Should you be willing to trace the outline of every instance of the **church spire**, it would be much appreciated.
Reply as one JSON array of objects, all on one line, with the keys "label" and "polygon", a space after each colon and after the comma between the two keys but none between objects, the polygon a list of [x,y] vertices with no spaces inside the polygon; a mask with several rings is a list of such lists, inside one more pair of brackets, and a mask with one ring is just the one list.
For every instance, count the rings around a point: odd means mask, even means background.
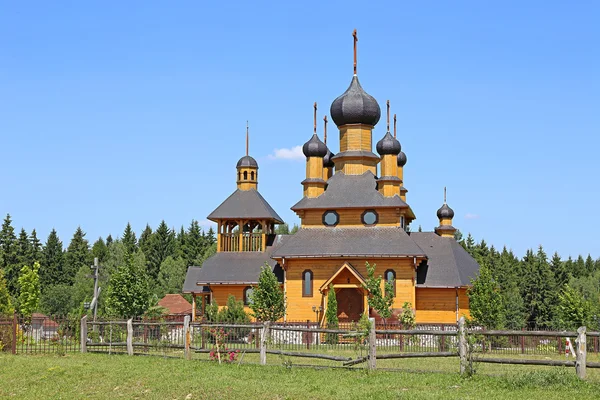
[{"label": "church spire", "polygon": [[258,178],[258,165],[255,159],[249,155],[249,124],[247,120],[246,129],[246,155],[239,160],[236,166],[237,170],[237,186],[239,190],[248,190],[252,189],[257,190]]},{"label": "church spire", "polygon": [[443,237],[453,237],[456,230],[452,225],[452,220],[454,216],[454,212],[447,204],[447,200],[446,196],[447,194],[446,187],[444,187],[444,202],[442,206],[437,212],[437,216],[439,220],[440,225],[436,228],[435,227],[435,232],[439,235]]}]

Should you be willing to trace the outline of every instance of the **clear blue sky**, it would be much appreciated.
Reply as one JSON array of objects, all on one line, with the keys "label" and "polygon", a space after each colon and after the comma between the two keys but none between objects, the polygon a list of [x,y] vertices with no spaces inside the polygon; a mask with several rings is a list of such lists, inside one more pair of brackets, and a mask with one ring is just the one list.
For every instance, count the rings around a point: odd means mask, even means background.
[{"label": "clear blue sky", "polygon": [[[364,87],[383,107],[387,98],[398,115],[399,138],[409,160],[404,172],[409,202],[417,216],[413,229],[431,230],[437,223],[435,212],[442,203],[443,187],[448,185],[448,202],[456,213],[454,226],[499,247],[505,244],[522,256],[527,247],[541,245],[564,256],[582,253],[600,257],[598,226],[600,119],[600,3],[536,1],[471,2],[272,2],[115,2],[0,2],[0,140],[2,175],[0,214],[11,213],[16,228],[36,229],[43,241],[54,226],[66,245],[79,224],[93,242],[98,236],[119,235],[129,220],[138,234],[148,222],[154,228],[163,218],[172,226],[188,225],[193,218],[201,221],[235,189],[235,163],[245,153],[245,120],[250,120],[251,153],[260,163],[259,190],[288,223],[299,222],[289,208],[302,196],[305,161],[280,157],[311,137],[313,101],[318,101],[320,121],[334,99],[346,89],[352,76],[352,29],[359,29],[359,76]],[[338,152],[337,131],[331,123],[329,145]],[[385,134],[383,118],[374,131],[374,142]]]}]

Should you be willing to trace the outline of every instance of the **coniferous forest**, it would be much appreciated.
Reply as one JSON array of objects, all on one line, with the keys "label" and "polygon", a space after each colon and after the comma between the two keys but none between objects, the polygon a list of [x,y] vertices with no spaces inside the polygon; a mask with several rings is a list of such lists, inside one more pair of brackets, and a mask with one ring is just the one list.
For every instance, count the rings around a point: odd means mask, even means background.
[{"label": "coniferous forest", "polygon": [[[214,230],[203,231],[194,219],[187,228],[172,229],[163,221],[154,229],[148,225],[138,236],[128,223],[119,237],[108,236],[91,242],[81,228],[75,230],[67,245],[53,229],[44,242],[38,237],[35,229],[28,233],[23,228],[17,233],[12,224],[11,216],[7,215],[0,230],[0,315],[9,315],[15,311],[25,314],[39,312],[55,315],[80,315],[85,312],[84,305],[92,300],[94,283],[91,266],[97,257],[101,267],[99,271],[99,285],[102,289],[98,310],[99,314],[109,316],[141,316],[151,311],[166,293],[180,293],[188,266],[199,266],[216,251],[216,238]],[[491,328],[521,329],[527,327],[571,329],[584,324],[594,329],[600,328],[600,259],[594,260],[590,255],[564,259],[556,252],[550,257],[542,247],[529,250],[521,258],[505,247],[500,251],[483,241],[476,242],[470,234],[465,239],[459,231],[455,239],[481,264],[480,273],[469,292],[472,322]],[[292,234],[299,230],[297,226],[290,228],[285,223],[276,229],[277,234]]]}]

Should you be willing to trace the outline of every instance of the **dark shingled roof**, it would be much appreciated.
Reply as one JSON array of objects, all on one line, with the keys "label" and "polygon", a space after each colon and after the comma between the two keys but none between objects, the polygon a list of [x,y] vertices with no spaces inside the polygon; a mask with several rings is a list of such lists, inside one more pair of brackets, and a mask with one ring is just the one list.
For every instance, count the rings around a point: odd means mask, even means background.
[{"label": "dark shingled roof", "polygon": [[338,126],[349,124],[354,124],[358,123],[372,125],[376,125],[380,118],[381,110],[376,100],[370,95],[366,93],[359,83],[358,77],[354,75],[350,85],[346,91],[332,102],[330,109],[330,113],[334,123]]},{"label": "dark shingled roof", "polygon": [[385,197],[376,189],[377,183],[376,178],[372,173],[368,171],[361,175],[346,175],[341,171],[335,173],[327,182],[328,186],[324,193],[318,197],[314,198],[309,198],[305,197],[292,207],[292,210],[312,209],[345,208],[365,208],[388,207],[408,208],[408,206],[399,196]]},{"label": "dark shingled roof", "polygon": [[388,228],[381,227],[363,228],[337,228],[305,228],[301,229],[273,252],[273,257],[299,258],[304,257],[350,257],[367,256],[380,257],[403,256],[425,256],[424,252],[409,236],[402,228]]},{"label": "dark shingled roof", "polygon": [[240,159],[237,163],[236,167],[238,168],[243,167],[251,167],[258,168],[258,164],[254,158],[248,155],[241,157]]},{"label": "dark shingled roof", "polygon": [[417,287],[458,287],[470,285],[470,278],[475,278],[479,270],[479,265],[457,241],[452,238],[447,238],[441,237],[432,232],[413,232],[410,236],[413,241],[426,253],[428,260],[419,265],[417,272]]},{"label": "dark shingled roof", "polygon": [[282,284],[283,282],[283,269],[271,258],[271,254],[274,249],[289,239],[290,235],[280,235],[275,237],[273,243],[267,247],[266,252],[220,252],[207,259],[200,267],[193,266],[188,268],[183,288],[184,293],[196,292],[196,293],[204,291],[203,285],[208,284],[254,284],[258,283],[258,278],[262,267],[266,261]]},{"label": "dark shingled roof", "polygon": [[399,141],[391,135],[389,131],[388,131],[381,140],[377,142],[376,147],[377,152],[381,155],[391,154],[394,155],[398,155],[401,151],[401,146]]},{"label": "dark shingled roof", "polygon": [[218,207],[207,217],[209,220],[226,219],[273,219],[278,223],[283,223],[282,219],[256,189],[244,190],[237,189]]}]

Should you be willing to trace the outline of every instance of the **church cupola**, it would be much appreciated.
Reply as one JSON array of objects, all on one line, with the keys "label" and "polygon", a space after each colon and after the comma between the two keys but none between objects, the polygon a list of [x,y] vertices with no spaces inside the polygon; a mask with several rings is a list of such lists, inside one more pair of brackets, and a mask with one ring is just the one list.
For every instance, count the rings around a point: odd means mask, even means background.
[{"label": "church cupola", "polygon": [[[401,150],[397,157],[397,164],[398,170],[397,168],[398,175],[397,175],[401,182],[400,193],[401,199],[406,202],[406,196],[407,190],[404,185],[403,173],[403,169],[406,164],[407,160],[406,154]],[[397,138],[397,118],[395,113],[394,116],[394,138]]]},{"label": "church cupola", "polygon": [[328,152],[328,148],[318,137],[316,129],[317,129],[316,117],[317,113],[317,104],[315,101],[314,106],[314,120],[313,135],[310,140],[303,145],[303,152],[306,158],[306,179],[301,183],[304,187],[304,196],[310,198],[319,196],[324,192],[326,183],[323,178],[324,166],[324,158]]},{"label": "church cupola", "polygon": [[446,200],[446,188],[444,188],[444,203],[441,208],[439,208],[437,212],[437,216],[439,220],[439,227],[435,228],[435,232],[440,236],[445,237],[454,237],[456,230],[452,225],[452,220],[454,216],[454,211],[447,205]]},{"label": "church cupola", "polygon": [[[333,169],[335,165],[333,158],[335,155],[330,151],[328,147],[327,148],[327,152],[323,159],[323,178],[326,182],[333,174]],[[327,123],[328,123],[327,116],[324,116],[324,144],[327,146]]]},{"label": "church cupola", "polygon": [[372,130],[379,120],[381,112],[379,105],[373,97],[364,91],[357,77],[357,33],[355,29],[353,33],[354,45],[354,74],[349,87],[342,95],[335,99],[331,105],[330,112],[332,119],[339,129],[340,141],[340,152],[333,159],[336,171],[341,171],[348,175],[361,175],[370,170],[375,176],[379,158],[372,150]]},{"label": "church cupola", "polygon": [[401,181],[398,176],[397,156],[401,150],[401,146],[398,140],[392,136],[389,129],[390,127],[390,105],[388,100],[386,104],[387,106],[387,131],[383,138],[376,145],[377,152],[381,155],[381,161],[380,165],[381,175],[378,181],[378,191],[386,197],[390,197],[396,195],[400,196]]},{"label": "church cupola", "polygon": [[248,190],[252,189],[257,190],[258,178],[258,164],[254,158],[249,155],[249,129],[247,123],[246,138],[246,155],[241,158],[237,163],[236,167],[237,169],[237,187],[241,190]]}]

